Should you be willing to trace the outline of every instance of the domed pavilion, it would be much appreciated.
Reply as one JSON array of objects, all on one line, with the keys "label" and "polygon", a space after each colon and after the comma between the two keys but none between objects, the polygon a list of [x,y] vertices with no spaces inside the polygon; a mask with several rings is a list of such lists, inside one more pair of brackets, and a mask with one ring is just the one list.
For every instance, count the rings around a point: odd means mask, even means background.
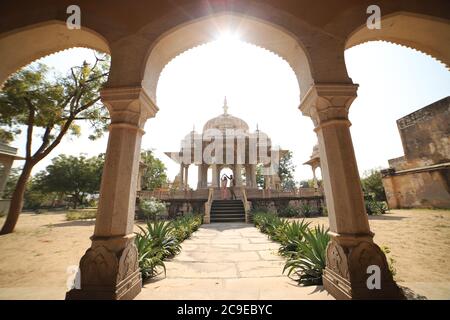
[{"label": "domed pavilion", "polygon": [[[181,148],[179,152],[166,152],[165,154],[175,161],[180,164],[180,172],[174,180],[180,189],[188,189],[188,175],[191,165],[198,165],[198,180],[197,189],[215,188],[220,186],[220,173],[222,169],[227,168],[231,169],[236,180],[236,186],[251,189],[257,189],[256,170],[258,163],[264,166],[265,188],[270,189],[278,189],[280,181],[275,165],[288,151],[272,147],[271,139],[257,127],[254,132],[250,132],[249,126],[244,120],[230,114],[226,97],[225,96],[222,114],[209,120],[205,124],[201,133],[197,133],[194,128],[181,142]],[[211,170],[211,180],[208,182],[208,170]]]}]

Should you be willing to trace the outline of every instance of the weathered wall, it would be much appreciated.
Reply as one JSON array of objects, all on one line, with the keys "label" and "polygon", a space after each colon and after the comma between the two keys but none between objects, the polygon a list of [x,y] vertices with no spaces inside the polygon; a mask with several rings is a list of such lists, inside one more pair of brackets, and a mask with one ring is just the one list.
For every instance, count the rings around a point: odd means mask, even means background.
[{"label": "weathered wall", "polygon": [[412,113],[398,120],[397,125],[400,133],[405,155],[388,161],[391,169],[383,171],[383,183],[390,208],[422,208],[426,207],[439,208],[450,208],[450,151],[450,96]]},{"label": "weathered wall", "polygon": [[397,120],[397,124],[403,145],[406,163],[401,164],[390,161],[390,165],[397,170],[400,170],[441,163],[450,161],[450,97],[447,97]]},{"label": "weathered wall", "polygon": [[388,202],[389,208],[450,208],[450,186],[449,181],[450,173],[450,169],[443,169],[443,170],[396,175],[384,178],[383,182]]}]

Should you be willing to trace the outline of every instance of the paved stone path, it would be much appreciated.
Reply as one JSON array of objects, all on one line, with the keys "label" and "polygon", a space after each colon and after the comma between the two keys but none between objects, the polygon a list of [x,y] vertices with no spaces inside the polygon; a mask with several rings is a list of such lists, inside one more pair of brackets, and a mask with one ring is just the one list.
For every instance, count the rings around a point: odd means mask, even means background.
[{"label": "paved stone path", "polygon": [[270,240],[252,225],[241,223],[215,223],[204,225],[187,240],[182,243],[181,253],[171,260],[165,262],[168,276],[160,275],[146,284],[136,299],[283,299],[333,299],[320,286],[300,287],[286,276],[282,272],[285,260],[277,254],[278,244]]}]

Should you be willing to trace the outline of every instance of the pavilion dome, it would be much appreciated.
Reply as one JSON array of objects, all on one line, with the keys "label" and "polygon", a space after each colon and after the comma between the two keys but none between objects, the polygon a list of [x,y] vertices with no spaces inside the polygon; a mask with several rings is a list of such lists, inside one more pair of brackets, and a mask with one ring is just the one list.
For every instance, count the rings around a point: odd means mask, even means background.
[{"label": "pavilion dome", "polygon": [[239,129],[245,132],[249,132],[249,127],[247,123],[243,120],[237,117],[230,115],[227,111],[228,109],[226,97],[224,103],[224,113],[217,117],[211,119],[206,122],[203,128],[203,133],[209,129],[218,129],[224,131],[227,129],[235,129],[235,130]]}]

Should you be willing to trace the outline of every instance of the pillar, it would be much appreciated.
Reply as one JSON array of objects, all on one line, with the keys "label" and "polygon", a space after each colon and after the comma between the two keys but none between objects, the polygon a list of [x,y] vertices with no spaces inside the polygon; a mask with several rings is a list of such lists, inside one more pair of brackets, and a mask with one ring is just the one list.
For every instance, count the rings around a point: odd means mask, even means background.
[{"label": "pillar", "polygon": [[198,165],[198,180],[197,189],[202,189],[207,188],[207,169],[208,169],[207,165],[203,164],[199,164],[201,165]]},{"label": "pillar", "polygon": [[212,164],[211,166],[212,170],[212,182],[211,186],[214,188],[220,187],[219,186],[219,177],[218,166],[216,164]]},{"label": "pillar", "polygon": [[[402,297],[402,293],[395,283],[389,271],[385,255],[373,241],[373,234],[370,229],[365,207],[352,141],[349,128],[351,124],[348,118],[348,111],[351,104],[356,97],[357,85],[349,84],[317,84],[310,89],[303,99],[300,108],[303,114],[312,118],[319,143],[319,150],[325,194],[329,219],[331,240],[327,248],[326,257],[327,261],[323,276],[324,288],[336,298],[341,299],[396,299]],[[369,266],[376,266],[379,270],[381,284],[380,289],[369,289],[366,283],[371,275]]]},{"label": "pillar", "polygon": [[313,165],[312,167],[313,177],[313,186],[314,188],[318,188],[318,181],[316,175],[316,171],[317,167]]},{"label": "pillar", "polygon": [[184,174],[185,172],[184,181],[184,188],[186,191],[189,187],[188,183],[188,179],[189,165],[186,165],[184,171],[185,169]]},{"label": "pillar", "polygon": [[251,184],[252,188],[258,188],[257,182],[256,179],[256,175],[257,169],[256,164],[252,164],[251,166],[250,164],[251,172]]},{"label": "pillar", "polygon": [[242,185],[242,165],[240,164],[236,164],[234,168],[236,170],[234,170],[236,182],[236,186],[239,187],[243,186]]},{"label": "pillar", "polygon": [[91,246],[80,260],[81,288],[68,291],[66,299],[132,299],[140,292],[142,284],[141,276],[138,264],[138,253],[135,245],[133,232],[135,209],[137,179],[138,175],[141,146],[141,138],[144,133],[143,128],[147,119],[154,116],[158,110],[140,86],[130,88],[106,88],[101,91],[102,100],[109,110],[111,118],[110,130],[101,184],[99,204]]},{"label": "pillar", "polygon": [[180,180],[180,184],[179,189],[182,190],[184,189],[184,164],[181,163],[180,166],[180,174],[179,172]]},{"label": "pillar", "polygon": [[197,185],[197,189],[199,189],[203,188],[203,165],[199,165],[197,166],[198,170],[198,176],[197,181],[198,179]]}]

